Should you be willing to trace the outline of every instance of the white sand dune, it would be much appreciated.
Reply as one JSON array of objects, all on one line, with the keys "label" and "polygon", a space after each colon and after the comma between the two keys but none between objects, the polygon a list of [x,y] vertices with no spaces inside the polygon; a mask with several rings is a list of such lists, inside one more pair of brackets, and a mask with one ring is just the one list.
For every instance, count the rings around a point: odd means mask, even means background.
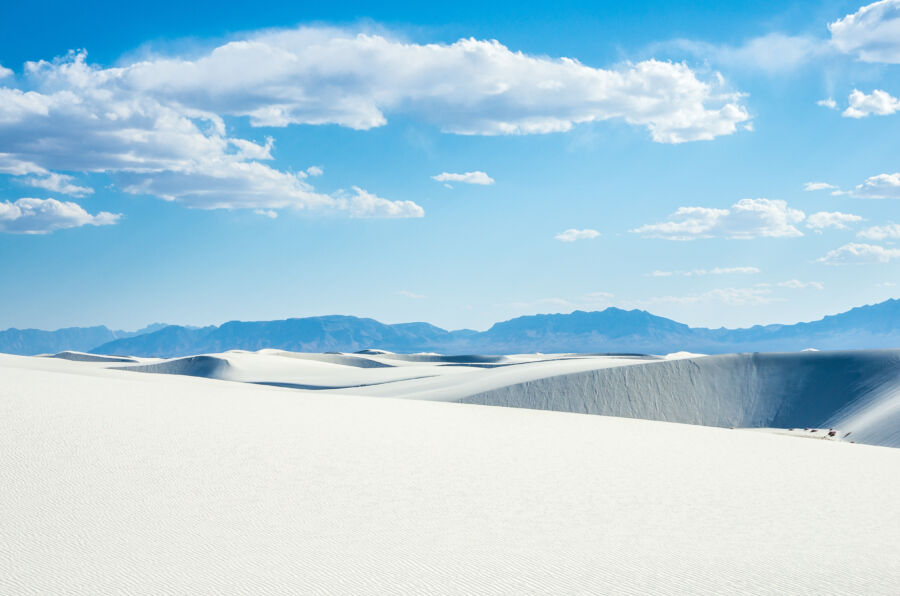
[{"label": "white sand dune", "polygon": [[885,350],[705,356],[681,352],[667,356],[544,354],[497,356],[444,356],[432,354],[401,355],[378,351],[356,354],[302,354],[273,350],[254,352],[236,351],[219,354],[111,366],[132,371],[178,374],[351,395],[456,402],[594,414],[724,427],[837,428],[852,441],[900,448],[900,350]]},{"label": "white sand dune", "polygon": [[[900,583],[900,473],[900,450],[708,427],[524,409],[352,396],[340,391],[301,391],[188,376],[117,370],[117,364],[0,356],[0,594],[648,594],[892,594]],[[547,360],[490,369],[443,366],[446,381],[548,367]],[[402,367],[366,368],[264,354],[259,357],[373,373]],[[232,371],[250,367],[243,355],[223,354]],[[571,382],[583,358],[558,362]],[[689,361],[628,364],[628,370]]]}]

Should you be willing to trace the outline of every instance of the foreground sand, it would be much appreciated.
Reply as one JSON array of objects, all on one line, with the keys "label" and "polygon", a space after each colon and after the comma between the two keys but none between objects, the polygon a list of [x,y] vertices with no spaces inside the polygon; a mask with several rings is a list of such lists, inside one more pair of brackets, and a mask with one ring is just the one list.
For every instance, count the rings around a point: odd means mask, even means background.
[{"label": "foreground sand", "polygon": [[841,593],[890,595],[900,583],[900,450],[688,425],[520,409],[329,394],[180,376],[124,372],[47,359],[1,357],[0,376],[0,594],[380,593],[505,594]]}]

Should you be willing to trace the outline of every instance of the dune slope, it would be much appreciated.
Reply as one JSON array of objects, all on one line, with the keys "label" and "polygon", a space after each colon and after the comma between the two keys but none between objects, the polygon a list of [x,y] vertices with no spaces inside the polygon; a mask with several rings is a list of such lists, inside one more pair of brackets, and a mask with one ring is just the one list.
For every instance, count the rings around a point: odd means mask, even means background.
[{"label": "dune slope", "polygon": [[900,448],[900,350],[874,350],[867,351],[726,355],[653,362],[635,366],[606,368],[542,378],[459,398],[460,402],[577,412],[726,427],[790,427],[837,428],[857,441]]}]

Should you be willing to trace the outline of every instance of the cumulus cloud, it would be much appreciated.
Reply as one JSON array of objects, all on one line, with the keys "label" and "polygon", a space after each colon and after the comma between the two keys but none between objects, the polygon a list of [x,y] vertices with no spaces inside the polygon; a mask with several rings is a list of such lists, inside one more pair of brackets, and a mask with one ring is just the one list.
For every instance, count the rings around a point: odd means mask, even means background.
[{"label": "cumulus cloud", "polygon": [[835,110],[837,109],[837,103],[833,98],[829,97],[816,102],[817,105],[830,109]]},{"label": "cumulus cloud", "polygon": [[528,134],[564,131],[581,122],[619,119],[649,129],[654,140],[661,142],[700,140],[732,133],[750,118],[738,95],[726,90],[720,78],[702,82],[687,65],[650,60],[606,70],[587,66],[573,59],[532,56],[513,51],[496,41],[462,39],[452,44],[414,44],[383,36],[330,28],[304,28],[254,35],[245,40],[228,43],[197,59],[160,59],[132,66],[122,75],[128,84],[167,95],[178,102],[201,109],[250,117],[252,124],[270,126],[332,123],[362,129],[385,125],[388,113],[402,111],[432,122],[445,131],[462,134]]},{"label": "cumulus cloud", "polygon": [[852,195],[863,198],[881,199],[890,198],[900,198],[900,173],[882,174],[870,177],[855,188]]},{"label": "cumulus cloud", "polygon": [[862,118],[871,115],[890,115],[900,111],[900,100],[892,96],[888,93],[882,90],[876,89],[870,94],[866,94],[855,88],[848,98],[849,105],[842,114],[844,117],[857,118]]},{"label": "cumulus cloud", "polygon": [[808,216],[806,220],[806,227],[814,230],[819,231],[829,228],[842,229],[848,229],[847,224],[861,221],[864,219],[857,215],[838,212],[817,212]]},{"label": "cumulus cloud", "polygon": [[324,169],[319,166],[311,166],[305,170],[306,174],[310,176],[320,176],[324,174]]},{"label": "cumulus cloud", "polygon": [[5,66],[0,65],[0,80],[4,79],[13,75],[14,74],[12,70],[4,67]]},{"label": "cumulus cloud", "polygon": [[[496,41],[463,39],[453,44],[417,44],[341,29],[311,27],[252,35],[243,40],[229,42],[195,58],[155,58],[113,69],[91,69],[90,73],[81,72],[76,82],[57,62],[30,63],[29,74],[65,88],[77,83],[132,97],[152,97],[162,103],[220,115],[246,116],[256,126],[285,126],[289,124],[337,124],[362,130],[386,124],[386,113],[403,112],[431,121],[447,132],[466,134],[525,134],[564,131],[579,123],[617,119],[648,128],[655,141],[672,143],[708,139],[733,132],[750,118],[737,93],[726,90],[720,76],[704,82],[685,64],[650,60],[609,69],[592,68],[570,58],[551,59],[515,52]],[[53,98],[42,95],[30,100],[52,105]]]},{"label": "cumulus cloud", "polygon": [[783,282],[779,282],[776,286],[794,289],[807,289],[824,290],[824,285],[822,282],[812,281],[802,282],[804,281],[793,279]]},{"label": "cumulus cloud", "polygon": [[867,62],[900,63],[900,0],[882,0],[862,7],[854,13],[846,16],[828,25],[831,34],[833,46],[842,52],[855,55],[861,60]]},{"label": "cumulus cloud", "polygon": [[[496,41],[464,39],[452,44],[418,44],[344,29],[310,27],[253,34],[189,57],[155,56],[109,69],[90,64],[82,51],[48,61],[27,62],[17,86],[0,86],[0,173],[34,177],[44,185],[53,171],[109,173],[127,192],[149,194],[201,208],[297,209],[358,212],[342,198],[318,192],[304,178],[321,174],[319,166],[295,173],[270,167],[275,142],[229,136],[224,117],[247,118],[252,126],[282,127],[293,124],[335,124],[360,130],[385,125],[389,114],[400,114],[431,123],[448,133],[488,135],[529,134],[565,131],[580,123],[617,119],[647,129],[655,142],[672,143],[712,139],[750,125],[740,94],[729,89],[717,72],[705,81],[685,64],[650,60],[604,69],[585,65],[573,59],[535,56],[515,52]],[[375,209],[380,213],[419,213],[405,203]]]},{"label": "cumulus cloud", "polygon": [[893,223],[892,223],[881,226],[873,226],[858,232],[857,236],[868,240],[881,241],[887,239],[900,239],[900,225]]},{"label": "cumulus cloud", "polygon": [[742,199],[727,209],[696,207],[680,207],[666,222],[645,225],[631,231],[644,236],[674,240],[687,240],[718,237],[741,239],[748,239],[760,237],[794,237],[803,235],[796,225],[804,220],[805,215],[802,211],[788,207],[784,200],[760,199]]},{"label": "cumulus cloud", "polygon": [[122,215],[102,212],[92,216],[76,203],[59,201],[55,199],[21,198],[13,202],[8,201],[0,202],[0,232],[24,234],[45,234],[57,230],[87,225],[98,226],[115,224]]},{"label": "cumulus cloud", "polygon": [[474,172],[456,173],[450,173],[446,172],[433,176],[432,179],[441,182],[454,182],[479,185],[492,185],[496,181],[482,171],[472,171]]},{"label": "cumulus cloud", "polygon": [[45,176],[39,177],[29,177],[24,179],[24,183],[34,187],[41,188],[55,192],[74,196],[81,197],[94,192],[93,188],[75,185],[71,182],[75,179],[70,176],[61,174],[48,172]]},{"label": "cumulus cloud", "polygon": [[837,189],[838,187],[834,185],[828,183],[822,182],[808,182],[804,184],[803,191],[811,191],[828,190]]},{"label": "cumulus cloud", "polygon": [[268,137],[262,142],[227,136],[224,120],[218,114],[166,101],[145,90],[130,88],[121,80],[129,69],[103,69],[87,64],[84,53],[73,53],[63,59],[26,64],[26,82],[34,89],[26,90],[0,87],[0,145],[5,150],[0,156],[0,173],[22,176],[33,175],[24,182],[59,192],[86,194],[89,189],[71,184],[71,179],[52,170],[107,172],[125,193],[151,195],[197,208],[298,209],[346,212],[353,216],[421,217],[422,209],[402,200],[392,207],[384,199],[372,200],[363,195],[349,199],[317,192],[304,178],[322,173],[318,167],[295,173],[278,170],[262,162],[272,159],[273,139]]},{"label": "cumulus cloud", "polygon": [[816,261],[827,264],[862,263],[887,263],[894,259],[900,258],[900,249],[887,248],[877,245],[858,243],[849,243],[829,252],[825,255]]},{"label": "cumulus cloud", "polygon": [[583,239],[592,239],[597,237],[601,234],[597,231],[592,229],[568,229],[555,236],[555,239],[565,242],[572,242]]},{"label": "cumulus cloud", "polygon": [[755,274],[760,273],[760,268],[749,266],[740,266],[738,267],[716,267],[712,269],[697,269],[686,271],[681,270],[677,271],[668,271],[656,270],[647,275],[652,277],[691,276],[721,275],[732,274]]}]

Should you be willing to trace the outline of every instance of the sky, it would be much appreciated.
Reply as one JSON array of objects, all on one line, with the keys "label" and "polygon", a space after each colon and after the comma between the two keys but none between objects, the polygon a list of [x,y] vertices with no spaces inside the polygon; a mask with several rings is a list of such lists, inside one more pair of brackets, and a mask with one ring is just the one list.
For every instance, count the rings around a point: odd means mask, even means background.
[{"label": "sky", "polygon": [[688,2],[454,3],[450,6],[424,3],[164,2],[151,3],[35,2],[6,6],[0,28],[0,327],[43,328],[95,325],[134,330],[152,322],[195,325],[333,314],[367,316],[389,323],[424,320],[445,328],[483,329],[514,316],[616,307],[641,309],[696,326],[731,327],[810,320],[900,295],[900,2]]}]

